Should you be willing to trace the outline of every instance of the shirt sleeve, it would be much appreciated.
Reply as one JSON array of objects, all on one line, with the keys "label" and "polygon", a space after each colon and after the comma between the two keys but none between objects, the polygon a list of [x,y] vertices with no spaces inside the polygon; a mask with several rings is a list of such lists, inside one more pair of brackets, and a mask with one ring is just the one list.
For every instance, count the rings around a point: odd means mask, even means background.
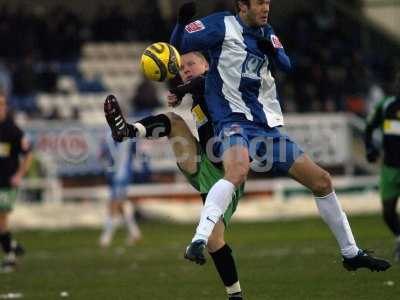
[{"label": "shirt sleeve", "polygon": [[220,15],[212,15],[199,20],[197,20],[185,26],[178,24],[175,27],[170,39],[170,43],[177,48],[180,53],[183,54],[193,51],[207,51],[210,49],[215,47],[223,42],[225,36],[224,15],[218,14]]},{"label": "shirt sleeve", "polygon": [[204,94],[205,84],[205,77],[201,75],[195,78],[194,78],[188,82],[178,86],[177,89],[180,95],[185,95],[189,93],[192,94]]},{"label": "shirt sleeve", "polygon": [[26,136],[21,129],[16,126],[15,127],[14,131],[15,129],[14,142],[15,148],[18,154],[26,155],[28,153],[32,151],[32,147],[31,144]]},{"label": "shirt sleeve", "polygon": [[275,50],[275,55],[273,58],[274,63],[275,63],[278,68],[279,69],[285,72],[287,72],[291,71],[292,67],[290,59],[286,53],[282,44],[279,39],[270,25],[269,25],[265,28],[264,32],[264,36],[270,40]]}]

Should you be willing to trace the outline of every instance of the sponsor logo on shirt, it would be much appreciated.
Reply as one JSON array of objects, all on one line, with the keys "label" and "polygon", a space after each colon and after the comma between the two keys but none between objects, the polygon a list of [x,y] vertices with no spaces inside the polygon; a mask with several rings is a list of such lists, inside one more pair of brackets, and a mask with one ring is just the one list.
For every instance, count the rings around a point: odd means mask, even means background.
[{"label": "sponsor logo on shirt", "polygon": [[185,30],[189,33],[193,33],[201,31],[205,29],[205,27],[203,23],[199,20],[198,20],[188,24],[185,28]]},{"label": "sponsor logo on shirt", "polygon": [[197,127],[198,128],[207,123],[208,120],[205,114],[201,108],[200,105],[196,105],[192,110],[192,113],[195,119]]},{"label": "sponsor logo on shirt", "polygon": [[264,58],[261,58],[257,56],[250,53],[248,53],[242,69],[242,77],[244,77],[256,80],[260,80],[261,78],[261,69],[264,64],[265,60]]},{"label": "sponsor logo on shirt", "polygon": [[283,46],[279,39],[276,35],[272,34],[274,35],[271,35],[271,40],[272,44],[274,47],[275,48],[283,48]]}]

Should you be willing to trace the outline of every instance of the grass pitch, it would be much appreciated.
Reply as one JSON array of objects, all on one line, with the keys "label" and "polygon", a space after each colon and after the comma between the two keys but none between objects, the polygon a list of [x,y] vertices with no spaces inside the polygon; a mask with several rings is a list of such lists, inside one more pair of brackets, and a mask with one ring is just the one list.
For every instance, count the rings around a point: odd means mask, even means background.
[{"label": "grass pitch", "polygon": [[[224,289],[209,258],[205,266],[200,266],[190,263],[183,259],[183,251],[192,236],[195,226],[157,223],[146,223],[141,226],[145,237],[139,245],[132,247],[125,247],[123,231],[118,233],[112,247],[101,250],[97,245],[99,231],[91,230],[18,232],[16,237],[23,242],[28,251],[22,262],[18,271],[10,274],[0,274],[0,299],[5,299],[9,293],[31,300],[77,299],[116,300],[175,300],[226,299]],[[342,266],[336,243],[324,223],[318,219],[273,222],[269,223],[234,223],[225,237],[234,250],[238,265],[241,284],[247,300],[282,299],[392,299],[398,299],[400,292],[400,264],[394,266],[385,273],[372,273],[367,270],[348,272]],[[351,217],[351,224],[360,246],[374,249],[378,255],[388,258],[392,261],[393,239],[381,220],[380,215],[360,217]]]}]

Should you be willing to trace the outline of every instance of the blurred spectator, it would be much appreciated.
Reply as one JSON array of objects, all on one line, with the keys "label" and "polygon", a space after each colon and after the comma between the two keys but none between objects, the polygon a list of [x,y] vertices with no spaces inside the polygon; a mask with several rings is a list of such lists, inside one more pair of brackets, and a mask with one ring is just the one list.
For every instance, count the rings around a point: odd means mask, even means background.
[{"label": "blurred spectator", "polygon": [[162,18],[159,6],[158,1],[154,0],[148,0],[145,6],[134,15],[132,21],[132,26],[137,32],[137,39],[144,41],[156,41],[169,40],[169,36],[171,31],[168,27],[164,19]]},{"label": "blurred spectator", "polygon": [[7,98],[9,96],[12,88],[12,84],[11,79],[10,72],[6,65],[0,61],[0,92],[4,94]]},{"label": "blurred spectator", "polygon": [[139,85],[136,92],[131,101],[131,104],[134,115],[137,117],[151,113],[155,109],[161,106],[161,103],[158,97],[156,88],[152,82],[144,78]]},{"label": "blurred spectator", "polygon": [[116,5],[109,7],[101,5],[98,10],[96,16],[92,25],[93,38],[98,41],[126,41],[127,39],[126,33],[129,26],[129,22],[127,17],[122,13],[122,8]]},{"label": "blurred spectator", "polygon": [[35,100],[36,84],[36,76],[34,72],[33,65],[33,59],[31,55],[26,55],[23,59],[16,67],[13,73],[13,97],[12,104],[15,109],[24,111],[28,113],[33,113],[37,111]]},{"label": "blurred spectator", "polygon": [[214,6],[212,10],[216,12],[225,11],[234,11],[233,2],[234,1],[228,0],[216,0]]},{"label": "blurred spectator", "polygon": [[47,93],[55,93],[57,90],[57,84],[58,76],[57,69],[55,65],[56,64],[38,64],[36,69],[37,85],[38,90],[43,91]]},{"label": "blurred spectator", "polygon": [[134,140],[129,140],[123,143],[115,143],[111,137],[111,133],[107,132],[107,135],[101,146],[100,158],[105,165],[107,181],[109,188],[109,200],[107,206],[107,215],[104,224],[102,233],[100,237],[100,246],[104,247],[108,247],[111,243],[120,218],[123,219],[128,231],[127,241],[128,245],[133,245],[141,239],[141,232],[136,221],[134,211],[134,207],[132,202],[130,202],[127,194],[129,185],[131,184],[134,176],[133,171],[133,163],[136,150],[136,144]]},{"label": "blurred spectator", "polygon": [[60,112],[58,107],[56,107],[52,109],[49,115],[45,116],[47,120],[58,120],[62,119],[61,116]]},{"label": "blurred spectator", "polygon": [[[310,10],[297,11],[282,18],[270,20],[282,40],[294,66],[293,72],[288,75],[278,72],[274,75],[279,77],[279,94],[285,110],[303,112],[319,110],[326,111],[342,111],[350,108],[362,114],[371,86],[374,82],[386,92],[389,88],[385,83],[392,81],[397,58],[398,47],[374,30],[362,24],[353,16],[344,12],[330,1],[314,1]],[[32,94],[43,91],[52,93],[56,91],[58,75],[65,75],[61,68],[52,66],[70,66],[68,74],[76,83],[78,91],[97,92],[103,90],[101,81],[88,82],[80,77],[77,66],[83,41],[167,41],[176,17],[170,20],[164,20],[157,0],[147,0],[146,5],[136,6],[134,12],[114,4],[101,5],[92,20],[74,12],[62,5],[48,6],[35,5],[29,11],[25,6],[9,7],[5,5],[0,7],[0,39],[3,45],[11,45],[7,47],[0,47],[0,60],[7,61],[7,65],[0,63],[0,84],[6,92],[14,92],[10,97],[17,108],[30,112],[35,110]],[[160,105],[153,88],[146,88],[146,82],[133,101],[136,110],[150,110]],[[232,4],[232,0],[218,0],[208,3],[207,9],[215,11],[229,10]],[[340,1],[355,14],[361,13],[361,5],[359,0]]]},{"label": "blurred spectator", "polygon": [[22,61],[16,64],[13,74],[13,93],[18,96],[23,96],[32,95],[34,92],[36,87],[34,70],[33,65],[33,60],[32,56],[28,55],[23,57]]}]

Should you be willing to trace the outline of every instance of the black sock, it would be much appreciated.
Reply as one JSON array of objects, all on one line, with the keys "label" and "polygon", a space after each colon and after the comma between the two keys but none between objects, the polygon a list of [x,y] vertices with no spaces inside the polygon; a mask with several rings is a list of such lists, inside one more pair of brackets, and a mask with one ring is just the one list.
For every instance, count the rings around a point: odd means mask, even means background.
[{"label": "black sock", "polygon": [[0,233],[0,243],[3,250],[6,254],[10,253],[11,252],[11,248],[12,236],[10,232],[3,232],[5,233]]},{"label": "black sock", "polygon": [[238,276],[236,267],[231,248],[226,244],[222,248],[215,252],[210,254],[213,260],[217,270],[223,282],[226,287],[232,286],[234,284],[238,281]]},{"label": "black sock", "polygon": [[399,217],[396,211],[396,208],[398,199],[396,198],[392,198],[394,199],[387,199],[383,200],[383,217],[385,222],[389,228],[395,236],[399,236],[400,234],[400,224]]},{"label": "black sock", "polygon": [[142,119],[137,122],[138,123],[142,124],[146,129],[146,137],[150,137],[157,138],[161,137],[170,136],[169,135],[171,131],[171,124],[169,118],[164,114],[160,114],[155,116],[150,116]]},{"label": "black sock", "polygon": [[233,299],[231,300],[235,299],[240,300],[244,299],[242,297],[242,292],[236,292],[238,293],[229,294],[229,298],[230,300]]}]

